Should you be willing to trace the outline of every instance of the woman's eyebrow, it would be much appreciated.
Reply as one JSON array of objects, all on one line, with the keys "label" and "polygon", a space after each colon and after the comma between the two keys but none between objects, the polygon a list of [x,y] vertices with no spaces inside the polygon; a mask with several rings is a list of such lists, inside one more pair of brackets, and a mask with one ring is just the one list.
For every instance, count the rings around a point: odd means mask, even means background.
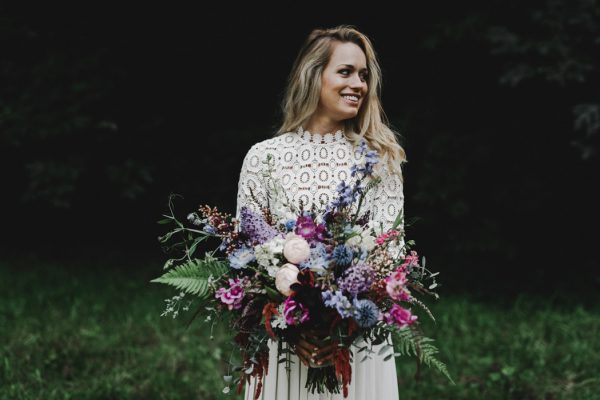
[{"label": "woman's eyebrow", "polygon": [[[354,65],[350,64],[340,64],[337,66],[345,66],[349,67],[354,68]],[[365,71],[367,70],[366,66],[365,68],[362,68],[361,71]]]}]

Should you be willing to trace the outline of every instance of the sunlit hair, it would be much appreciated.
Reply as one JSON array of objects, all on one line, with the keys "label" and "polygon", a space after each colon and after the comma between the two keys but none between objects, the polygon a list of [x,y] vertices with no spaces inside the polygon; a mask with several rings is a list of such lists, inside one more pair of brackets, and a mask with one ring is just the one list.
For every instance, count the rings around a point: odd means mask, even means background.
[{"label": "sunlit hair", "polygon": [[295,132],[300,126],[304,127],[317,108],[320,98],[322,73],[327,65],[334,48],[334,42],[353,42],[362,49],[366,57],[368,72],[367,77],[368,91],[356,117],[344,121],[344,131],[349,141],[355,144],[364,136],[370,147],[379,152],[383,160],[387,160],[390,169],[398,173],[402,179],[401,163],[407,162],[405,151],[397,141],[397,133],[390,127],[380,101],[382,73],[373,47],[369,38],[350,25],[340,25],[330,29],[314,29],[305,41],[298,54],[289,75],[281,106],[284,120],[275,135],[280,135],[287,132]]}]

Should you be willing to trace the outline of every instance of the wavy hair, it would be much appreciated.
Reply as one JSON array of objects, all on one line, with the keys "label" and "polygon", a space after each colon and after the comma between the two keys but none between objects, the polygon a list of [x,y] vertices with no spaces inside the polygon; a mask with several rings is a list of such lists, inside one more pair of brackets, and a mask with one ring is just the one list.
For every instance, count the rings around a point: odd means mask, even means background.
[{"label": "wavy hair", "polygon": [[359,31],[352,25],[341,25],[328,29],[314,29],[305,40],[295,60],[288,78],[281,105],[283,120],[275,136],[288,132],[294,132],[306,123],[316,110],[320,99],[322,73],[329,61],[335,42],[352,42],[359,46],[366,56],[368,72],[368,91],[357,115],[344,121],[344,133],[351,143],[355,144],[363,137],[371,148],[378,151],[391,170],[397,172],[402,180],[401,164],[407,162],[406,153],[398,141],[399,134],[391,128],[380,102],[382,75],[375,51],[369,38]]}]

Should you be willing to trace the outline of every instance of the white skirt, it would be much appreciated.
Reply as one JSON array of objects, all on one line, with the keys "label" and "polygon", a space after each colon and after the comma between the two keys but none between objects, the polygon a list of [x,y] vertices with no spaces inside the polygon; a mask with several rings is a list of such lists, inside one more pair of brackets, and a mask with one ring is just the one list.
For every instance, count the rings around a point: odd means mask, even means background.
[{"label": "white skirt", "polygon": [[[361,362],[369,350],[358,353],[358,349],[366,344],[360,338],[351,348],[354,356],[351,362],[352,370],[351,382],[348,388],[348,397],[344,399],[342,387],[340,383],[340,393],[336,394],[324,393],[310,393],[305,387],[308,367],[303,364],[295,354],[290,354],[289,373],[286,369],[287,362],[277,363],[277,343],[269,339],[269,373],[263,377],[263,386],[259,399],[264,400],[399,400],[396,370],[395,357],[391,357],[385,362],[384,358],[388,355],[393,353],[393,349],[389,349],[381,355],[378,354],[381,347],[386,344],[373,346],[373,353],[369,353],[370,357]],[[253,378],[250,383],[246,384],[244,400],[254,400],[255,387],[258,378]]]}]

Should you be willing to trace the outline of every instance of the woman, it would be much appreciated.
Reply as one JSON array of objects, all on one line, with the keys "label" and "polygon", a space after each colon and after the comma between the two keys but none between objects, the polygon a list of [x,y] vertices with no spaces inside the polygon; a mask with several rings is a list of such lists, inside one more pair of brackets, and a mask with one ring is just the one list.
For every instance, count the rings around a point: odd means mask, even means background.
[{"label": "woman", "polygon": [[[385,229],[389,228],[403,207],[403,192],[401,163],[406,162],[405,152],[397,142],[395,134],[386,124],[379,97],[381,88],[381,73],[371,41],[352,26],[343,25],[330,29],[317,29],[312,31],[298,54],[289,77],[283,103],[283,123],[274,137],[255,144],[248,152],[244,159],[239,181],[237,215],[243,204],[258,212],[260,205],[278,206],[271,201],[274,188],[263,174],[266,154],[272,154],[274,176],[283,188],[287,198],[297,206],[300,202],[309,208],[314,204],[319,206],[332,200],[338,183],[352,180],[350,169],[359,156],[354,146],[363,137],[371,148],[378,151],[381,158],[375,171],[383,180],[370,194],[366,202],[373,221]],[[331,361],[332,345],[318,345],[317,337],[306,337],[297,343],[291,356],[291,369],[286,368],[286,363],[277,363],[277,344],[269,340],[270,353],[269,372],[264,377],[261,398],[270,400],[343,399],[342,394],[313,394],[304,389],[309,362],[319,365]],[[365,399],[392,400],[398,399],[397,381],[394,356],[384,361],[389,352],[380,355],[375,345],[369,359],[362,361],[365,352],[358,354],[354,351],[349,399]],[[253,399],[256,380],[246,386],[245,399]]]}]

